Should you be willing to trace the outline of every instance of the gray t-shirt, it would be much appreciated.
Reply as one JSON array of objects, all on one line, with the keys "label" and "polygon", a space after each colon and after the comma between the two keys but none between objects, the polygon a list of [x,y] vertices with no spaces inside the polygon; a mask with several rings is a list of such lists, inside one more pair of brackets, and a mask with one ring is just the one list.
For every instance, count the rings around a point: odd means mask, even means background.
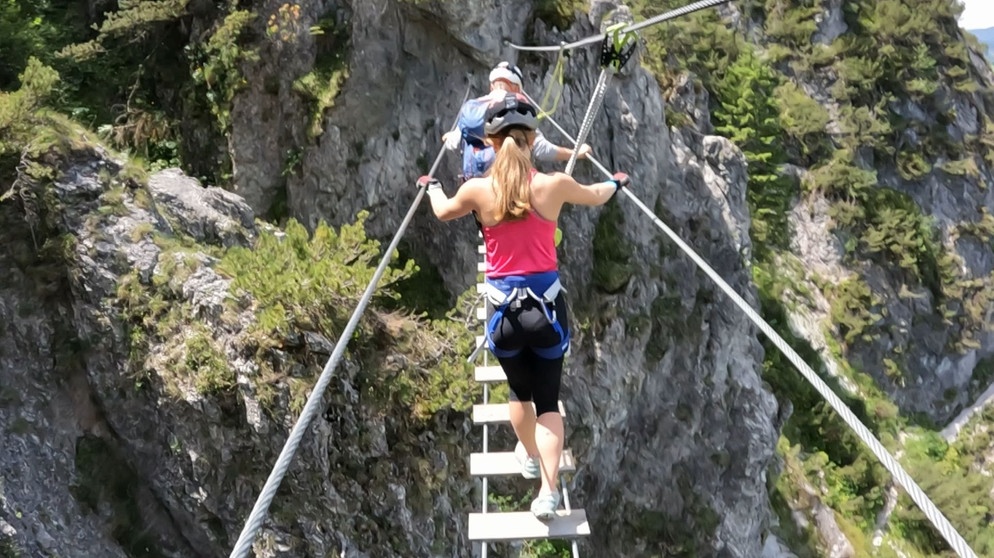
[{"label": "gray t-shirt", "polygon": [[541,132],[536,129],[536,137],[532,146],[532,155],[537,160],[545,162],[552,162],[556,161],[556,157],[558,150],[558,146],[547,140]]}]

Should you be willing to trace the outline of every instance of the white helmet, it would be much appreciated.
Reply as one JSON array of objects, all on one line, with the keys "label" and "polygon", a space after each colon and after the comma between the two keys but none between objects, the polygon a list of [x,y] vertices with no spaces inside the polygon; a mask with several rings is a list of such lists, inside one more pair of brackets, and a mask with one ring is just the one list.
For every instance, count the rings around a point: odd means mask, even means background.
[{"label": "white helmet", "polygon": [[490,73],[488,81],[492,83],[498,80],[505,80],[519,87],[522,87],[522,73],[518,68],[505,61],[498,64]]}]

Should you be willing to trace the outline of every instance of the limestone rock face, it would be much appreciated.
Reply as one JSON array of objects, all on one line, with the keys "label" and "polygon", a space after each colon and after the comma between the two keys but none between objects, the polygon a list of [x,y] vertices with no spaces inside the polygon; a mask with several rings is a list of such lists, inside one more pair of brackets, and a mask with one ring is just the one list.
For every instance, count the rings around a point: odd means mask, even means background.
[{"label": "limestone rock face", "polygon": [[[35,162],[53,171],[54,180],[25,178],[15,185],[18,195],[0,205],[4,244],[0,259],[6,272],[0,284],[0,428],[4,433],[0,447],[0,547],[27,556],[128,556],[152,547],[159,557],[225,556],[231,549],[299,411],[285,377],[265,400],[274,379],[259,375],[265,360],[246,352],[241,340],[257,319],[250,296],[231,289],[231,280],[215,269],[225,248],[250,245],[260,234],[252,210],[238,195],[207,187],[171,168],[150,176],[147,186],[126,178],[121,163],[99,148],[87,147],[65,153],[51,151]],[[360,394],[358,374],[378,374],[346,358],[326,396],[327,410],[313,423],[257,541],[256,556],[465,556],[470,552],[460,511],[469,508],[473,488],[463,458],[477,442],[463,413],[439,412],[427,426],[406,421],[407,409],[390,417]],[[294,377],[313,378],[329,356],[334,341],[307,330],[269,354]],[[137,342],[128,304],[139,285],[158,285],[172,295],[152,325],[171,335]],[[207,340],[234,387],[211,393],[199,385],[195,341]],[[143,314],[150,315],[158,303],[144,300]],[[387,353],[386,362],[405,358]]]},{"label": "limestone rock face", "polygon": [[[342,225],[369,208],[368,233],[381,239],[391,236],[415,195],[414,179],[428,170],[465,93],[483,95],[490,66],[503,58],[522,64],[530,94],[539,98],[553,71],[549,58],[516,56],[502,40],[551,44],[596,33],[614,3],[592,2],[590,17],[580,14],[566,35],[554,34],[533,20],[530,1],[372,2],[299,2],[310,20],[332,14],[349,32],[349,75],[333,105],[320,118],[320,135],[309,141],[308,106],[292,93],[293,81],[313,66],[318,39],[305,38],[293,50],[263,53],[247,88],[235,98],[229,147],[234,161],[235,195],[202,186],[175,170],[161,171],[142,185],[123,177],[123,163],[96,149],[49,155],[43,162],[58,178],[20,183],[22,202],[0,204],[3,268],[15,271],[0,280],[0,389],[3,436],[0,469],[23,475],[0,486],[0,534],[30,555],[128,556],[130,545],[154,545],[163,556],[216,556],[228,553],[297,415],[290,392],[280,390],[266,409],[259,361],[236,343],[257,317],[217,266],[218,254],[230,247],[249,246],[264,230],[253,218],[271,208],[283,188],[289,214],[312,228],[321,220]],[[633,202],[621,194],[601,209],[571,207],[562,217],[561,265],[573,316],[574,341],[562,392],[569,417],[568,443],[580,461],[571,497],[589,512],[594,535],[582,544],[592,555],[611,557],[652,555],[692,548],[700,556],[762,556],[771,517],[766,479],[777,437],[778,405],[760,379],[762,352],[754,326]],[[404,413],[369,405],[356,377],[371,373],[347,359],[325,397],[329,412],[313,423],[255,548],[257,556],[469,556],[464,517],[480,505],[465,463],[481,445],[466,413],[441,412],[426,426],[397,419]],[[751,283],[745,158],[729,141],[709,134],[706,100],[689,86],[667,101],[690,115],[700,128],[669,128],[657,81],[634,60],[612,80],[588,140],[601,163],[632,175],[631,191],[714,267],[752,305],[759,306]],[[476,228],[470,219],[440,224],[422,207],[405,237],[405,251],[438,270],[449,293],[461,293],[476,283]],[[166,284],[187,322],[171,339],[147,347],[141,370],[128,369],[130,340],[121,305],[122,284]],[[573,133],[580,128],[598,73],[595,48],[576,51],[567,64],[568,81],[554,118]],[[174,372],[198,336],[206,337],[236,378],[235,388],[210,397]],[[290,376],[319,369],[335,340],[302,333],[296,346],[280,355]],[[454,192],[458,155],[447,153],[437,175]],[[603,180],[589,163],[580,161],[575,175],[582,183]],[[188,237],[193,244],[182,249],[157,242],[157,234]],[[126,515],[134,520],[117,531],[107,527]],[[554,129],[547,129],[551,141],[567,143]]]}]

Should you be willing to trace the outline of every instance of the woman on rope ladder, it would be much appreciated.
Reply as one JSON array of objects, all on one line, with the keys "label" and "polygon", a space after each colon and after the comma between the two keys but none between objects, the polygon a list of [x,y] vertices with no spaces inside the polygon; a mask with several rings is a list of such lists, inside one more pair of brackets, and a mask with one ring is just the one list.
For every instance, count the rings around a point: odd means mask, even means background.
[{"label": "woman on rope ladder", "polygon": [[486,109],[485,126],[486,141],[497,151],[489,176],[467,180],[450,199],[435,178],[423,177],[418,181],[420,188],[426,186],[434,214],[443,222],[475,213],[482,225],[487,261],[485,291],[488,302],[488,319],[485,332],[488,347],[499,360],[511,390],[510,420],[519,441],[515,450],[526,479],[541,478],[541,490],[531,505],[531,512],[542,521],[554,518],[561,499],[557,486],[559,464],[563,447],[564,429],[558,403],[563,361],[570,342],[567,308],[559,278],[554,235],[561,209],[565,203],[596,206],[606,203],[629,178],[618,172],[611,181],[582,186],[565,173],[539,173],[533,168],[530,157],[537,124],[536,110],[523,95],[509,92],[502,98],[495,98]]}]

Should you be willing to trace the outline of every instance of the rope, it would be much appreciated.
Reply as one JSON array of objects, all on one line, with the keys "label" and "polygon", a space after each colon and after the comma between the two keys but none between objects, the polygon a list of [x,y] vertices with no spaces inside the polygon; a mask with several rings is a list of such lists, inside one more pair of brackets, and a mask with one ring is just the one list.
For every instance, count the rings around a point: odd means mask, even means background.
[{"label": "rope", "polygon": [[[689,246],[636,196],[627,188],[621,188],[623,192],[682,250],[711,278],[794,365],[806,379],[832,407],[887,469],[961,558],[978,558],[973,550],[919,486],[873,434],[831,389],[776,331]],[[613,174],[589,154],[588,159],[609,179]],[[576,143],[574,139],[552,119],[548,118],[549,122],[570,141]]]},{"label": "rope", "polygon": [[[352,335],[381,278],[384,273],[401,238],[425,194],[427,186],[422,186],[383,256],[372,278],[351,317],[340,336],[332,354],[326,364],[284,446],[261,492],[231,553],[229,558],[245,558],[250,551],[257,532],[266,517],[269,507],[294,457],[305,431],[317,413],[324,393]],[[429,172],[429,176],[434,175],[446,150],[444,145],[440,150]],[[468,98],[470,90],[468,86],[463,102]]]},{"label": "rope", "polygon": [[540,121],[555,113],[561,97],[563,89],[565,75],[565,62],[567,57],[564,50],[559,56],[549,85],[544,95],[540,105],[536,105],[540,110],[538,117]]},{"label": "rope", "polygon": [[[596,85],[594,94],[590,101],[582,123],[577,141],[565,169],[566,175],[572,175],[580,147],[586,139],[592,127],[593,121],[606,93],[609,78],[613,75],[613,71],[609,68],[605,67],[601,72]],[[551,122],[553,121],[550,115],[547,119]],[[530,97],[527,98],[534,104]]]},{"label": "rope", "polygon": [[[731,0],[702,0],[692,4],[664,13],[625,28],[621,32],[633,32],[674,18],[729,2]],[[563,45],[531,46],[518,45],[505,41],[506,45],[515,50],[537,52],[555,52],[561,50],[569,50],[588,45],[599,43],[605,38],[606,34],[602,33]]]}]

